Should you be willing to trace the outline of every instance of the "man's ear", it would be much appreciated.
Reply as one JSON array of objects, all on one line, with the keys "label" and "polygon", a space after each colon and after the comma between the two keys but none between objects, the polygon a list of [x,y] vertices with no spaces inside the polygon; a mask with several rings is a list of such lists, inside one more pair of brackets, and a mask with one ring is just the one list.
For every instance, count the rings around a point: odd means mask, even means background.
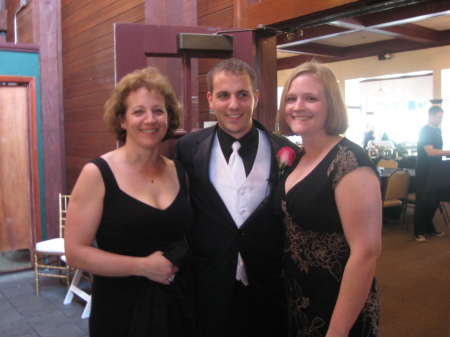
[{"label": "man's ear", "polygon": [[209,108],[212,109],[213,109],[212,96],[211,92],[208,91],[207,94],[207,99],[209,104]]},{"label": "man's ear", "polygon": [[254,107],[256,108],[259,101],[259,90],[255,90],[254,96],[255,102],[255,103]]}]

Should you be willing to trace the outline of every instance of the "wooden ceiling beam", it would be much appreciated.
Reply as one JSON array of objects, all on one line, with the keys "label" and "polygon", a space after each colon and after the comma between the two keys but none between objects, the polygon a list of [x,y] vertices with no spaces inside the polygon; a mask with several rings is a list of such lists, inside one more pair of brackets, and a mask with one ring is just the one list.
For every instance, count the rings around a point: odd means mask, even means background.
[{"label": "wooden ceiling beam", "polygon": [[346,32],[352,32],[347,29],[341,27],[326,25],[317,26],[294,32],[294,36],[286,34],[281,35],[277,36],[277,45],[281,47],[287,47],[291,45],[296,45],[309,43],[312,41],[316,41],[319,39],[331,38],[336,36],[341,35]]},{"label": "wooden ceiling beam", "polygon": [[377,29],[376,32],[381,35],[385,35],[405,40],[413,41],[421,43],[435,42],[439,41],[439,37],[440,35],[438,31],[428,28],[413,24],[403,24],[403,25],[388,27],[381,29]]},{"label": "wooden ceiling beam", "polygon": [[277,71],[295,68],[297,66],[303,63],[314,60],[324,64],[327,63],[333,62],[340,59],[337,59],[325,57],[314,55],[299,55],[291,57],[283,58],[277,60]]},{"label": "wooden ceiling beam", "polygon": [[[302,53],[303,54],[291,57],[295,63],[302,59],[312,59],[315,53],[322,62],[326,63],[375,56],[379,54],[388,52],[392,54],[414,50],[422,49],[423,45],[416,42],[396,39],[389,40],[343,48],[327,46],[323,45],[319,48],[317,44],[311,44],[294,47],[292,47],[282,50],[284,52],[296,54]],[[425,48],[430,48],[442,46],[450,44],[450,31],[444,31],[441,35],[442,38],[438,42],[428,43]],[[285,66],[288,61],[284,61],[280,63]],[[303,55],[303,58],[298,57]]]},{"label": "wooden ceiling beam", "polygon": [[441,16],[450,14],[450,1],[446,0],[439,1],[431,1],[403,7],[401,10],[392,10],[384,12],[380,16],[380,13],[375,13],[364,15],[359,18],[364,24],[365,26],[375,28],[382,28],[416,22]]},{"label": "wooden ceiling beam", "polygon": [[[287,34],[278,36],[277,43],[279,50],[291,50],[308,54],[316,47],[311,46],[300,48],[294,46],[305,45],[325,39],[345,34],[364,31],[369,33],[392,37],[396,39],[422,43],[439,42],[442,38],[442,34],[438,31],[410,23],[408,23],[425,17],[429,18],[446,14],[450,14],[450,1],[436,1],[431,3],[420,3],[410,7],[405,7],[400,10],[394,10],[377,13],[362,15],[358,17],[344,19],[333,21],[328,24],[306,28],[300,31],[303,34],[297,34],[293,37]],[[333,50],[331,54],[336,56],[337,51]],[[322,51],[323,47],[318,49]]]},{"label": "wooden ceiling beam", "polygon": [[293,46],[285,49],[281,48],[278,49],[279,52],[287,52],[307,54],[312,54],[331,57],[345,57],[345,48],[335,47],[323,44],[315,43],[309,43],[303,45],[297,46]]},{"label": "wooden ceiling beam", "polygon": [[291,20],[296,17],[301,17],[352,3],[364,2],[363,1],[351,0],[340,0],[328,1],[308,0],[296,1],[290,0],[266,0],[247,7],[247,28],[255,28],[260,24],[270,26],[274,24]]}]

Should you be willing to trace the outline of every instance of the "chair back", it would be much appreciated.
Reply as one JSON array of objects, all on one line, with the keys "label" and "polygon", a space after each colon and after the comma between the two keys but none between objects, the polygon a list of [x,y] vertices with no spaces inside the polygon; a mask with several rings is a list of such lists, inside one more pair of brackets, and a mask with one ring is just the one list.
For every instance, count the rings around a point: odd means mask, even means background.
[{"label": "chair back", "polygon": [[383,158],[378,161],[376,166],[378,167],[391,168],[398,168],[398,163],[393,159],[387,159]]},{"label": "chair back", "polygon": [[394,199],[406,199],[407,197],[410,179],[410,175],[408,171],[403,169],[398,169],[391,174],[387,181],[384,196],[384,201]]},{"label": "chair back", "polygon": [[59,237],[62,238],[64,237],[64,230],[68,205],[70,199],[70,195],[66,195],[59,193]]}]

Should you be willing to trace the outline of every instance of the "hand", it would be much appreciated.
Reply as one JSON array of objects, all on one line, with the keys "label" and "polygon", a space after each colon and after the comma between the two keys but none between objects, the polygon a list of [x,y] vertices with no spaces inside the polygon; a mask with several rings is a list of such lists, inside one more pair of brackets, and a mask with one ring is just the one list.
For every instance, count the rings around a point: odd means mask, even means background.
[{"label": "hand", "polygon": [[157,251],[152,254],[144,258],[141,267],[141,275],[149,279],[166,285],[170,284],[169,278],[173,279],[178,271],[179,268],[171,263],[170,261],[163,256],[163,252]]}]

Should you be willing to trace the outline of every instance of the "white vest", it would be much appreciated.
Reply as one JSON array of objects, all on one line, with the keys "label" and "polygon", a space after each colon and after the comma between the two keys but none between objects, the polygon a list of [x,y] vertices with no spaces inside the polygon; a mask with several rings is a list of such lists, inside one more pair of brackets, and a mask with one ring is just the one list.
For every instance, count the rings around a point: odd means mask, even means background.
[{"label": "white vest", "polygon": [[217,134],[212,147],[211,159],[209,169],[210,180],[220,196],[235,222],[238,229],[265,198],[269,193],[269,181],[271,161],[271,149],[269,141],[263,132],[259,130],[259,144],[257,153],[253,167],[250,173],[242,184],[238,186],[233,175],[230,170],[219,144]]},{"label": "white vest", "polygon": [[[238,229],[265,198],[270,192],[269,182],[271,161],[271,149],[270,144],[266,136],[262,131],[258,130],[259,134],[259,143],[257,153],[254,164],[250,173],[244,182],[239,186],[227,163],[222,151],[216,134],[212,148],[211,159],[209,169],[209,176],[211,181],[231,215]],[[241,280],[244,285],[248,285],[248,281],[244,262],[239,252],[238,257],[236,273],[236,279]]]}]

